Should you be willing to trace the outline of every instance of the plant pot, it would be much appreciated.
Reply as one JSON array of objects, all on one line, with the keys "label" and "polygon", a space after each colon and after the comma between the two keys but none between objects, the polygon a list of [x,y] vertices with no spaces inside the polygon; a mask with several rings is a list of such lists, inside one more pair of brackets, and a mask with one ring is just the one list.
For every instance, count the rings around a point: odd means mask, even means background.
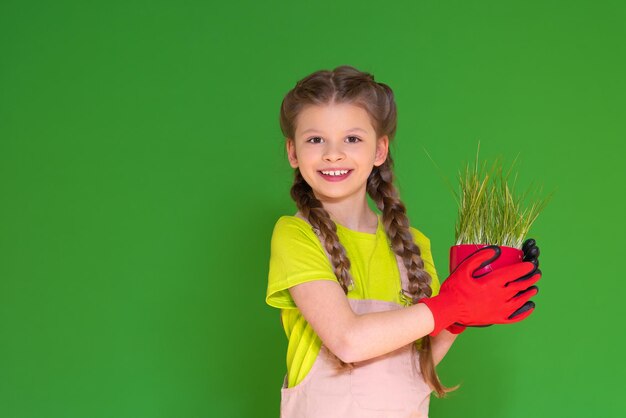
[{"label": "plant pot", "polygon": [[[516,263],[522,262],[524,253],[521,249],[505,246],[499,246],[501,250],[501,254],[495,261],[476,271],[476,275],[480,276],[496,269],[502,267]],[[484,247],[489,246],[485,244],[461,244],[450,247],[449,269],[450,273],[464,260],[475,252]]]}]

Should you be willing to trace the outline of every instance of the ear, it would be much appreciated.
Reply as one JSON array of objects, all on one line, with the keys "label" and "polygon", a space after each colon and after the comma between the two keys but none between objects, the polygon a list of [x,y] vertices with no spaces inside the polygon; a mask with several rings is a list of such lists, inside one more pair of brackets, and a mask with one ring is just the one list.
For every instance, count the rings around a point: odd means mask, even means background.
[{"label": "ear", "polygon": [[389,140],[387,135],[382,136],[384,137],[379,138],[377,142],[375,162],[374,161],[374,166],[378,166],[382,165],[385,161],[387,157],[388,153]]},{"label": "ear", "polygon": [[292,138],[287,138],[286,143],[287,156],[291,167],[293,168],[297,168],[298,166],[298,162],[295,147],[295,142]]}]

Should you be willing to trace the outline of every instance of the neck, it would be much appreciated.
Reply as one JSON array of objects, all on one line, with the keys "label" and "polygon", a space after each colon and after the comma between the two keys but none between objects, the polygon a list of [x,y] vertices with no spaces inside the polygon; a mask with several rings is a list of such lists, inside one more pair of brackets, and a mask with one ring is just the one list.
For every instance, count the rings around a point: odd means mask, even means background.
[{"label": "neck", "polygon": [[318,198],[321,202],[324,208],[329,214],[333,221],[355,231],[367,232],[371,232],[376,230],[378,223],[377,215],[368,205],[366,194],[364,192],[362,195],[336,201],[329,199],[327,200]]}]

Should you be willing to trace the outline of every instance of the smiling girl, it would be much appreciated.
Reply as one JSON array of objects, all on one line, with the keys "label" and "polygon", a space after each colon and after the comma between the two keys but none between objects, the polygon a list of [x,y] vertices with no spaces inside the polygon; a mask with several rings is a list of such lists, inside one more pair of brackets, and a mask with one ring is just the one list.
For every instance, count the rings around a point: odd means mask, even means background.
[{"label": "smiling girl", "polygon": [[[441,286],[434,265],[429,239],[418,229],[410,225],[405,208],[394,185],[393,162],[389,147],[396,130],[396,107],[392,91],[386,84],[375,81],[373,76],[349,66],[341,66],[331,70],[316,71],[298,82],[286,95],[281,105],[280,120],[289,163],[295,172],[291,195],[299,210],[292,216],[281,216],[276,223],[272,235],[266,303],[280,309],[282,324],[288,340],[286,373],[281,390],[281,417],[428,417],[430,393],[434,390],[439,397],[454,389],[443,387],[434,369],[466,326],[519,322],[530,315],[532,309],[512,318],[512,314],[538,292],[534,284],[542,275],[535,262],[519,262],[477,278],[474,272],[497,258],[501,252],[498,246],[485,247],[462,262]],[[368,204],[368,194],[381,213],[374,212]]]}]

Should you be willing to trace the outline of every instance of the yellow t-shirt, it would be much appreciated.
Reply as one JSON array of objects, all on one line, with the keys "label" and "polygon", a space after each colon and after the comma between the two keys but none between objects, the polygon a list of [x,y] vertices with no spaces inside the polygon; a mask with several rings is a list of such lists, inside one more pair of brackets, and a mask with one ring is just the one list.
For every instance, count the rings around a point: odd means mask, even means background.
[{"label": "yellow t-shirt", "polygon": [[[266,304],[281,309],[281,319],[288,340],[287,365],[288,387],[293,387],[302,381],[311,368],[319,352],[321,341],[297,308],[288,290],[290,286],[314,280],[328,280],[339,282],[319,239],[306,221],[295,216],[281,216],[276,223],[272,234]],[[337,233],[340,241],[345,248],[351,263],[350,272],[354,280],[355,287],[347,293],[347,297],[357,299],[374,299],[404,304],[400,296],[401,282],[395,255],[391,249],[382,222],[381,215],[378,215],[378,226],[375,234],[351,230],[337,223]],[[434,295],[438,293],[440,285],[434,265],[430,247],[430,240],[416,228],[410,227],[415,243],[419,246],[425,269],[432,277],[431,287]]]}]

